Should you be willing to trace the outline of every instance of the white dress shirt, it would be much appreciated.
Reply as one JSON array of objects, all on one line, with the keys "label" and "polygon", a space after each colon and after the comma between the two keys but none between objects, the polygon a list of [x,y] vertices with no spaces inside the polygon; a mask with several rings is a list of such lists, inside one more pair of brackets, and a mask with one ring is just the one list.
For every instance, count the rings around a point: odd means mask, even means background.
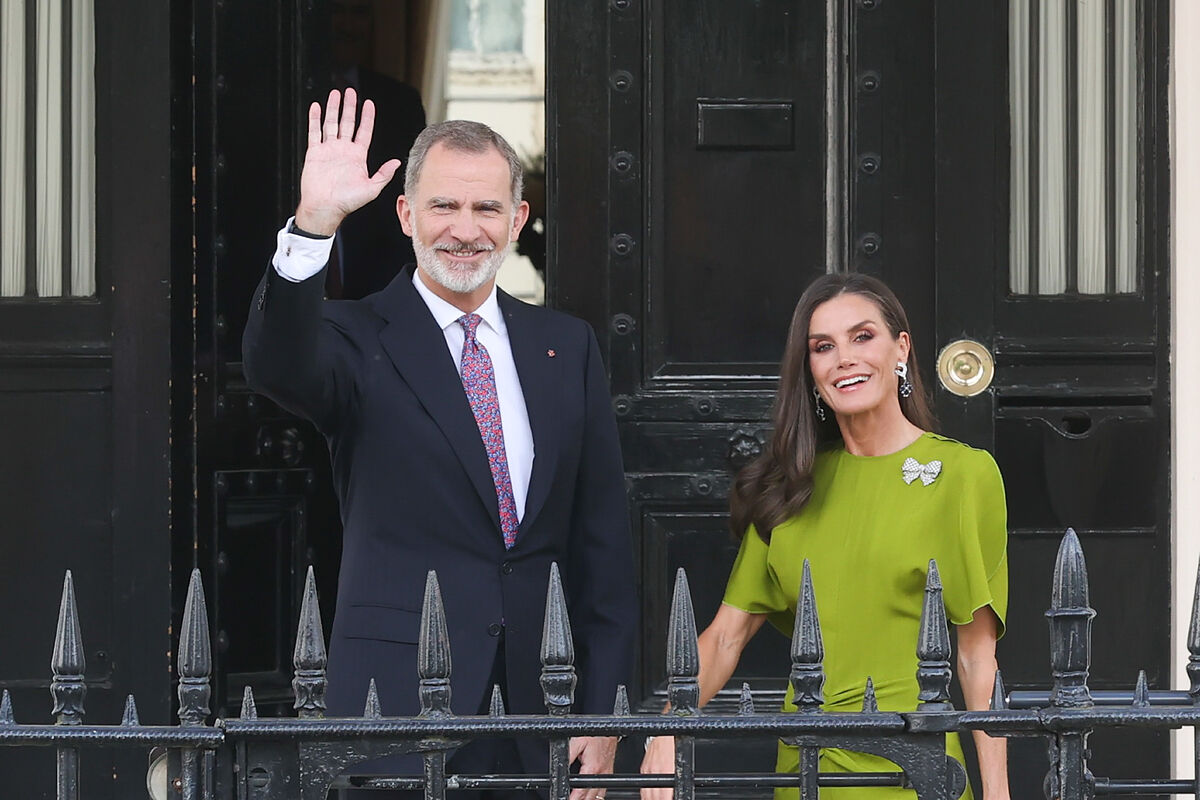
[{"label": "white dress shirt", "polygon": [[[495,376],[504,442],[518,520],[523,519],[534,457],[534,443],[523,393],[512,352],[506,324],[497,301],[496,289],[494,284],[489,296],[474,312],[483,319],[476,332],[477,339],[488,352]],[[328,261],[334,238],[311,238],[288,232],[293,222],[290,218],[277,237],[277,249],[272,259],[275,270],[282,278],[297,283],[316,275]],[[452,360],[461,376],[461,357],[466,333],[457,321],[465,313],[432,292],[423,282],[418,271],[413,274],[413,284],[443,333]]]}]

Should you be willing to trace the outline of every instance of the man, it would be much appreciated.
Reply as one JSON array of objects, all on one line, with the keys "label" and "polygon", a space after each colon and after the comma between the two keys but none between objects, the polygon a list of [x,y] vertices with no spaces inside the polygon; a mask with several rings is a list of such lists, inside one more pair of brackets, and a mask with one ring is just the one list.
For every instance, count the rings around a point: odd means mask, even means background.
[{"label": "man", "polygon": [[[495,289],[495,273],[528,214],[521,195],[521,164],[506,141],[482,124],[454,121],[426,128],[412,148],[397,212],[418,258],[383,291],[358,301],[322,301],[323,271],[335,231],[347,215],[376,196],[400,166],[394,159],[370,175],[365,163],[375,117],[368,99],[355,136],[356,92],[348,88],[339,118],[339,92],[331,91],[324,115],[312,104],[298,211],[278,237],[278,249],[256,292],[242,347],[249,385],[311,421],[327,436],[345,533],[337,606],[330,645],[328,702],[331,715],[361,716],[368,681],[375,677],[385,715],[409,715],[417,711],[416,641],[426,570],[438,570],[453,651],[454,708],[461,714],[484,711],[493,681],[500,683],[510,713],[542,713],[539,650],[549,564],[559,562],[571,616],[579,678],[575,711],[607,714],[631,663],[636,603],[623,473],[606,378],[594,335],[586,324],[567,315],[524,304]],[[545,742],[482,740],[455,753],[448,768],[462,772],[543,771],[546,760]],[[570,749],[584,773],[611,771],[616,739],[578,738]],[[420,773],[415,756],[389,760],[386,770]],[[604,795],[594,789],[574,796],[594,800]]]}]

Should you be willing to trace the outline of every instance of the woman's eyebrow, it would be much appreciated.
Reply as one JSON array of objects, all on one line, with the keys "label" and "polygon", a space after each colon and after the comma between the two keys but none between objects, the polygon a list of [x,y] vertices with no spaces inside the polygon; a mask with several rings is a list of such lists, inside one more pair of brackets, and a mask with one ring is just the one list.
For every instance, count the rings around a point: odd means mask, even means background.
[{"label": "woman's eyebrow", "polygon": [[[877,323],[873,320],[867,319],[847,328],[847,332],[852,332]],[[828,334],[820,333],[810,333],[808,339],[810,340],[826,338],[830,338]]]}]

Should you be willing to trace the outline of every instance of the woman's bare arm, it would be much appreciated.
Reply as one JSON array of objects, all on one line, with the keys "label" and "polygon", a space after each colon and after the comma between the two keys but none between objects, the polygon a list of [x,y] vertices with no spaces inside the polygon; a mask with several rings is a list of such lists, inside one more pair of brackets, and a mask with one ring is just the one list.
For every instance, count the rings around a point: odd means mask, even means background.
[{"label": "woman's bare arm", "polygon": [[[700,666],[698,675],[700,692],[699,705],[704,706],[726,684],[736,668],[744,647],[766,620],[766,615],[749,613],[722,603],[712,622],[698,638]],[[674,737],[656,737],[648,746],[641,768],[643,774],[674,773]],[[671,800],[672,789],[642,789],[642,800]]]},{"label": "woman's bare arm", "polygon": [[[975,612],[972,621],[957,628],[958,651],[957,665],[959,682],[962,688],[968,710],[986,710],[989,706],[997,663],[995,655],[999,622],[993,610],[986,606]],[[974,738],[979,764],[984,800],[1009,800],[1009,791],[1007,769],[1007,741],[1002,738],[994,738],[981,731],[974,731]]]}]

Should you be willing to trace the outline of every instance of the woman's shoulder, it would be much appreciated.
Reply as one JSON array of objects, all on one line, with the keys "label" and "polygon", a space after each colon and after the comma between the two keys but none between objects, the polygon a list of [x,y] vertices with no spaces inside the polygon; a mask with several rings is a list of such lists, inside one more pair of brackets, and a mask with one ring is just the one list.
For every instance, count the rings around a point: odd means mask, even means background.
[{"label": "woman's shoulder", "polygon": [[949,437],[934,433],[927,433],[923,436],[922,447],[923,460],[934,459],[941,461],[944,469],[952,465],[955,472],[964,477],[985,477],[1000,474],[993,455],[986,450],[974,447]]}]

